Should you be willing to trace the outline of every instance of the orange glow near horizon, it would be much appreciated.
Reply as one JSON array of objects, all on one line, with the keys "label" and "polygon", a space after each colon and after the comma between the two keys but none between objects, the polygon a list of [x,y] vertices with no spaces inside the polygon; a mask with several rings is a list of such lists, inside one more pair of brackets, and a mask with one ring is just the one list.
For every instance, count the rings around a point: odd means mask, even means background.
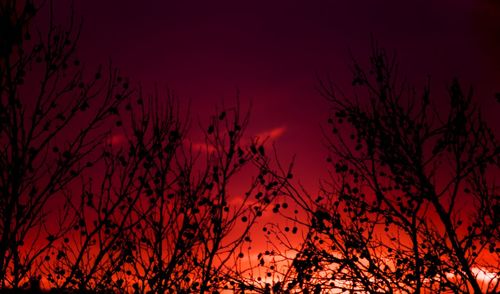
[{"label": "orange glow near horizon", "polygon": [[[418,151],[432,159],[421,171],[434,189],[438,204],[453,211],[447,224],[426,194],[412,219],[408,214],[415,204],[396,178],[403,171],[380,166],[342,166],[344,158],[332,156],[332,145],[350,150],[348,155],[370,161],[368,146],[360,146],[349,118],[336,116],[334,103],[317,90],[332,80],[332,92],[369,108],[376,95],[364,93],[351,61],[368,66],[371,42],[397,54],[398,83],[415,86],[415,96],[422,96],[430,75],[435,123],[446,122],[452,78],[458,76],[465,95],[474,89],[474,101],[495,137],[500,137],[500,67],[500,4],[490,0],[442,2],[427,0],[408,3],[392,0],[383,3],[291,0],[287,1],[160,1],[145,3],[134,1],[74,0],[75,19],[66,0],[54,0],[45,5],[30,25],[31,34],[7,26],[18,15],[0,19],[0,32],[12,32],[12,47],[6,47],[8,37],[0,36],[0,146],[0,195],[19,195],[15,201],[0,199],[0,248],[8,259],[0,291],[17,283],[28,286],[30,279],[40,279],[42,288],[87,286],[92,288],[109,276],[111,288],[132,291],[136,282],[144,292],[161,283],[227,285],[227,293],[243,285],[271,293],[271,286],[291,284],[297,294],[310,281],[339,289],[357,283],[348,280],[357,265],[368,283],[388,279],[386,284],[412,288],[411,267],[400,273],[402,265],[425,269],[419,281],[433,290],[435,281],[460,284],[463,272],[453,250],[462,251],[483,290],[495,285],[500,292],[500,254],[494,209],[485,209],[499,197],[498,162],[486,171],[489,182],[452,185],[466,177],[453,174],[461,159],[430,156],[440,143],[436,138]],[[38,38],[47,38],[73,54],[49,65],[55,46],[38,46]],[[461,238],[491,224],[492,230],[473,243]],[[9,60],[25,56],[21,46],[34,50],[33,58],[9,64]],[[4,66],[22,66],[24,61],[31,66],[13,76]],[[53,16],[61,35],[45,34]],[[201,280],[215,270],[228,274],[218,280]],[[18,180],[11,175],[23,174],[27,184],[8,190]],[[453,247],[447,226],[457,233],[458,250]],[[490,203],[481,203],[478,193],[489,191]],[[428,182],[412,178],[408,190]],[[103,121],[92,125],[92,115],[102,112]],[[89,125],[96,137],[79,136]],[[42,207],[35,196],[50,195]],[[358,182],[356,168],[369,174]],[[473,215],[481,205],[490,215]],[[381,201],[375,190],[387,193],[387,202]],[[6,227],[16,232],[1,241]],[[58,98],[39,104],[35,102],[51,95]],[[13,272],[23,273],[22,281],[14,281]],[[404,212],[388,214],[391,205]],[[8,149],[16,141],[29,145]],[[76,29],[81,17],[84,21],[81,32]],[[94,273],[84,283],[84,271]],[[426,259],[438,260],[434,269]],[[24,121],[12,124],[21,113]],[[453,140],[447,132],[443,144]],[[379,96],[394,85],[386,84]],[[370,177],[383,178],[374,185]],[[59,171],[66,176],[49,178]],[[74,52],[68,49],[78,38]],[[8,162],[22,166],[16,171]],[[73,24],[71,35],[64,31]],[[379,73],[367,70],[371,78]],[[70,272],[74,280],[64,281]],[[380,263],[371,263],[368,254]],[[161,280],[169,272],[171,280]],[[233,281],[230,273],[243,281]],[[33,130],[22,129],[33,124]]]}]

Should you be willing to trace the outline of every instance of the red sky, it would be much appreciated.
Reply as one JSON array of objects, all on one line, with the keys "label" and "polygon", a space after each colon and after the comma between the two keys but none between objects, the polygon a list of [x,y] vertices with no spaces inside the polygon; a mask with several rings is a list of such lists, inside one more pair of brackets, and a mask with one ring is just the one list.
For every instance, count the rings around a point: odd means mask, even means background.
[{"label": "red sky", "polygon": [[[108,62],[109,58],[131,81],[142,83],[145,92],[152,92],[155,83],[160,90],[168,88],[173,90],[183,106],[191,105],[192,130],[196,130],[199,119],[203,124],[218,104],[233,105],[238,91],[242,105],[253,104],[248,135],[268,135],[275,138],[277,149],[285,162],[296,154],[295,175],[314,193],[320,178],[325,175],[327,151],[322,142],[321,126],[325,126],[328,115],[328,103],[316,92],[317,78],[329,76],[348,91],[351,83],[350,66],[350,51],[363,62],[367,60],[372,35],[383,47],[398,54],[402,72],[419,87],[430,74],[436,95],[443,94],[447,83],[456,75],[467,85],[473,85],[476,89],[486,116],[500,129],[500,121],[493,121],[496,109],[493,92],[500,92],[500,38],[500,4],[498,0],[381,1],[359,0],[329,1],[325,0],[279,1],[265,0],[240,1],[146,0],[74,0],[76,14],[83,19],[83,28],[79,49],[81,59],[89,69]],[[68,15],[69,1],[57,0],[54,8],[61,22]]]},{"label": "red sky", "polygon": [[[471,1],[462,0],[386,1],[289,1],[131,1],[74,0],[76,13],[84,22],[79,52],[88,67],[107,62],[109,57],[131,80],[141,82],[147,92],[156,83],[160,89],[172,88],[185,106],[190,102],[195,128],[199,117],[204,122],[217,104],[232,105],[238,89],[243,106],[253,102],[250,135],[279,130],[278,149],[285,159],[293,154],[297,155],[297,171],[304,182],[313,186],[325,168],[326,151],[321,142],[320,126],[324,124],[328,115],[328,105],[318,94],[316,76],[324,77],[328,74],[337,82],[349,89],[349,49],[362,61],[366,60],[369,50],[371,34],[383,47],[397,52],[403,72],[418,85],[430,74],[437,93],[443,90],[454,75],[477,88],[487,115],[492,115],[493,93],[500,90],[500,35],[500,2],[487,0]],[[56,3],[56,13],[63,17],[69,8],[65,0]]]}]

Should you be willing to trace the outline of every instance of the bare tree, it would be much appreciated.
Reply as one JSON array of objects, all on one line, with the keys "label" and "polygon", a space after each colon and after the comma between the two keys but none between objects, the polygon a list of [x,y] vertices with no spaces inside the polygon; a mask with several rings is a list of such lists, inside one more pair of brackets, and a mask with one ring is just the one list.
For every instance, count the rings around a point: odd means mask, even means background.
[{"label": "bare tree", "polygon": [[[115,127],[112,135],[103,142],[102,149],[102,161],[85,175],[81,192],[76,189],[70,191],[69,204],[71,213],[76,219],[72,232],[68,232],[55,249],[56,261],[48,264],[44,271],[55,288],[77,288],[81,290],[104,291],[125,291],[131,286],[123,281],[130,281],[131,270],[126,265],[133,263],[136,250],[134,242],[141,229],[139,224],[143,219],[134,217],[137,207],[148,204],[147,214],[152,212],[153,204],[151,196],[159,191],[150,186],[149,180],[159,174],[152,175],[154,161],[174,158],[176,149],[181,145],[181,125],[170,104],[163,108],[158,105],[159,98],[146,100],[157,104],[146,106],[141,94],[133,107],[130,99],[125,100],[124,106],[115,110]],[[172,167],[167,164],[166,169]]]},{"label": "bare tree", "polygon": [[58,206],[63,212],[64,194],[74,181],[100,158],[93,153],[106,137],[105,123],[120,103],[129,93],[127,82],[114,70],[109,70],[105,78],[102,69],[88,79],[75,55],[80,28],[74,26],[73,19],[67,28],[56,26],[50,17],[47,30],[39,31],[31,27],[32,20],[40,9],[31,1],[20,1],[8,0],[0,4],[0,130],[0,232],[0,275],[1,287],[19,287],[31,275],[36,275],[36,269],[43,255],[67,230],[72,219],[62,212],[57,219]]},{"label": "bare tree", "polygon": [[332,115],[329,121],[329,132],[326,136],[331,155],[328,159],[332,166],[331,179],[324,182],[319,196],[314,198],[290,187],[289,192],[296,200],[301,196],[309,201],[301,201],[308,220],[304,224],[304,241],[300,247],[290,247],[298,253],[290,260],[291,266],[277,279],[276,291],[292,292],[298,290],[319,293],[326,291],[377,293],[467,293],[498,292],[499,286],[498,270],[500,266],[499,229],[499,188],[495,178],[498,173],[500,151],[493,131],[487,126],[474,99],[472,90],[464,91],[456,79],[448,87],[449,102],[442,106],[440,101],[434,101],[428,84],[420,93],[398,78],[396,62],[380,49],[374,49],[370,61],[371,67],[366,71],[355,61],[353,69],[354,95],[345,95],[331,83],[321,83],[322,94],[332,103]]},{"label": "bare tree", "polygon": [[[245,256],[245,244],[250,244],[251,228],[276,196],[280,188],[271,174],[267,175],[256,162],[268,161],[263,148],[257,141],[241,142],[249,116],[240,117],[239,107],[224,110],[213,118],[205,134],[206,141],[201,145],[203,149],[196,151],[186,135],[186,129],[182,125],[173,103],[160,107],[158,98],[144,104],[142,99],[133,107],[127,104],[123,108],[130,113],[129,120],[118,118],[117,122],[123,126],[124,144],[104,149],[102,174],[94,175],[85,182],[79,202],[71,208],[77,220],[74,229],[58,242],[51,254],[56,259],[45,267],[45,273],[55,288],[74,288],[97,291],[174,292],[182,293],[214,291],[230,287],[230,281],[235,281],[240,273],[236,267]],[[231,183],[243,169],[257,171],[257,177],[249,178],[243,192],[236,194]],[[262,197],[253,198],[255,192],[259,190]]]},{"label": "bare tree", "polygon": [[[196,291],[201,293],[229,288],[244,268],[245,244],[250,244],[251,228],[277,195],[281,187],[262,166],[270,161],[264,152],[263,142],[253,138],[245,144],[243,135],[248,121],[248,114],[242,115],[239,107],[224,109],[212,117],[201,144],[193,145],[187,136],[187,126],[181,119],[173,99],[145,98],[130,89],[129,82],[110,68],[105,78],[102,69],[87,79],[79,60],[75,58],[79,29],[73,26],[73,16],[68,28],[58,27],[53,22],[51,2],[48,9],[51,14],[47,30],[39,31],[31,27],[31,20],[41,9],[28,1],[5,1],[0,4],[0,28],[2,32],[0,64],[0,139],[1,143],[0,214],[1,229],[0,248],[0,287],[17,289],[30,284],[61,289],[77,289],[81,291],[191,292]],[[249,175],[244,187],[234,187],[233,182],[240,174]]]},{"label": "bare tree", "polygon": [[[205,133],[205,142],[201,145],[203,150],[195,150],[192,144],[181,145],[176,151],[170,145],[165,145],[170,151],[163,156],[156,156],[149,168],[151,177],[145,179],[153,193],[148,204],[137,206],[135,219],[140,219],[140,230],[134,245],[137,249],[132,266],[136,282],[132,286],[139,292],[145,291],[186,293],[197,292],[201,293],[217,291],[229,287],[229,281],[234,280],[235,270],[238,260],[244,257],[244,245],[251,243],[250,232],[256,220],[271,203],[270,197],[278,193],[279,187],[273,184],[272,175],[266,175],[256,166],[251,165],[257,160],[266,160],[263,147],[255,141],[246,144],[242,141],[249,115],[241,116],[240,108],[225,109],[213,117]],[[237,178],[244,168],[248,172],[254,170],[259,175],[249,179],[242,192],[236,193],[230,183]],[[257,190],[265,190],[269,195],[261,199],[255,199],[251,193]]]}]

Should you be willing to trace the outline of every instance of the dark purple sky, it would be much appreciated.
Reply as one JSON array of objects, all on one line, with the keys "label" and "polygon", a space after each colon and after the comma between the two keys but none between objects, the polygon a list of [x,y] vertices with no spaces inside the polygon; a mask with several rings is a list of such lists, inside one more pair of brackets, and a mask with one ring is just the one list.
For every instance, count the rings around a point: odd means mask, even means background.
[{"label": "dark purple sky", "polygon": [[[323,170],[326,151],[321,144],[320,125],[324,125],[328,112],[328,105],[316,92],[316,75],[323,77],[328,74],[341,85],[349,86],[349,50],[363,62],[368,56],[371,34],[383,47],[397,52],[403,73],[419,86],[430,73],[437,93],[444,90],[447,81],[456,76],[477,88],[487,114],[492,115],[493,93],[500,90],[500,2],[483,0],[403,1],[324,1],[187,1],[75,0],[76,13],[84,20],[80,51],[81,58],[89,65],[104,63],[111,57],[115,65],[134,81],[140,81],[146,90],[157,84],[160,89],[168,87],[174,90],[182,103],[192,103],[192,118],[206,119],[208,113],[212,113],[216,104],[232,105],[238,89],[244,106],[253,101],[250,135],[277,130],[284,131],[277,140],[277,148],[286,156],[297,154],[298,169],[307,171],[303,176],[305,182],[314,181]],[[56,9],[61,13],[66,13],[68,5],[60,4]]]}]

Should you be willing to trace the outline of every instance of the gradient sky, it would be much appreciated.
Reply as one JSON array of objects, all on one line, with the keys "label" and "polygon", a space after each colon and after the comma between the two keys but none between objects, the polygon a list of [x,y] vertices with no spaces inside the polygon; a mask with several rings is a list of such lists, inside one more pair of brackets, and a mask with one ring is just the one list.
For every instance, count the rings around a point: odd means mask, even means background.
[{"label": "gradient sky", "polygon": [[[76,15],[83,18],[84,23],[79,52],[82,59],[89,67],[112,60],[132,81],[141,82],[147,92],[155,83],[161,89],[172,88],[185,106],[190,102],[195,128],[198,119],[206,122],[207,115],[212,113],[216,104],[232,105],[238,90],[243,105],[253,104],[249,135],[273,132],[280,135],[276,141],[278,149],[285,160],[293,154],[297,155],[296,171],[307,185],[313,185],[325,169],[326,150],[322,144],[320,125],[325,125],[329,105],[316,93],[317,77],[331,76],[333,80],[349,89],[351,75],[348,70],[350,51],[362,61],[366,61],[369,50],[371,34],[385,48],[397,52],[402,70],[411,81],[421,85],[429,74],[432,78],[432,85],[441,92],[453,76],[459,76],[463,82],[476,86],[487,115],[493,115],[493,93],[500,90],[500,2],[483,0],[399,1],[394,0],[380,1],[359,0],[351,1],[234,1],[189,1],[75,0]],[[64,15],[69,5],[61,0],[56,7],[57,14]]]}]

